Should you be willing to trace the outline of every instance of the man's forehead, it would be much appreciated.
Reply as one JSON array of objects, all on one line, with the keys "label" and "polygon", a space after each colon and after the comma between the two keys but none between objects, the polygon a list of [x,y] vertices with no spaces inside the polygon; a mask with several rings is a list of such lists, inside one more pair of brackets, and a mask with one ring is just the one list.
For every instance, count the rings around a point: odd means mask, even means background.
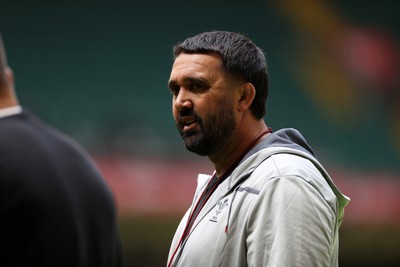
[{"label": "man's forehead", "polygon": [[205,75],[215,74],[219,73],[222,69],[222,63],[220,57],[215,55],[205,54],[180,54],[175,60],[171,72],[171,78],[177,78],[181,76],[196,77],[201,77]]}]

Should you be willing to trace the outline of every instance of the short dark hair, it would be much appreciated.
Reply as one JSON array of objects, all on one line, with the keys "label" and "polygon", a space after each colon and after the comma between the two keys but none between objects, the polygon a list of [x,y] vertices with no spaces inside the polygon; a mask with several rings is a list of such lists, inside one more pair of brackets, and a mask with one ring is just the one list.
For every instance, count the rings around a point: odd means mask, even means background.
[{"label": "short dark hair", "polygon": [[221,31],[209,31],[188,38],[182,42],[175,45],[173,49],[174,61],[181,53],[192,54],[216,54],[220,56],[222,60],[224,70],[228,73],[237,75],[246,82],[252,83],[256,90],[256,95],[250,108],[254,116],[259,119],[263,117],[266,113],[266,103],[268,95],[269,83],[267,62],[263,51],[248,38],[241,34],[233,32]]}]

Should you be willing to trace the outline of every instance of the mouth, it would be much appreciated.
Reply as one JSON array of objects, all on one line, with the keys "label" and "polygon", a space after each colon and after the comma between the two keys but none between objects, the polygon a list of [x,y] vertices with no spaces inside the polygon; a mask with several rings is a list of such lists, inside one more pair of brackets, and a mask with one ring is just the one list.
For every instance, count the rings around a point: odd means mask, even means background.
[{"label": "mouth", "polygon": [[181,109],[179,113],[177,118],[178,124],[178,126],[181,132],[186,134],[187,135],[191,135],[198,131],[201,123],[201,119],[193,109]]},{"label": "mouth", "polygon": [[181,119],[180,125],[183,132],[186,132],[194,130],[194,129],[198,123],[197,120],[191,118],[187,118],[185,119]]}]

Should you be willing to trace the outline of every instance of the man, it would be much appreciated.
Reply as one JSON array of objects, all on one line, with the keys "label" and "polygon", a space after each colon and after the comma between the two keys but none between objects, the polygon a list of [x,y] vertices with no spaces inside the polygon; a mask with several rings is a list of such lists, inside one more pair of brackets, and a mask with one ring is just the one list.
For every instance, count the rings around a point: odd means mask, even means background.
[{"label": "man", "polygon": [[49,126],[19,105],[14,89],[14,80],[12,71],[7,65],[4,47],[0,35],[0,256],[1,266],[80,267],[123,266],[122,250],[117,225],[115,204],[112,193],[87,153],[73,141]]},{"label": "man", "polygon": [[253,42],[244,36],[233,32],[214,31],[202,33],[187,39],[173,48],[174,60],[168,85],[172,95],[173,116],[186,148],[190,151],[209,158],[216,169],[212,176],[199,175],[198,184],[192,205],[183,218],[173,239],[169,254],[168,266],[338,266],[338,230],[342,220],[344,206],[349,202],[348,198],[341,194],[316,158],[313,151],[299,132],[293,129],[284,129],[273,133],[263,120],[268,92],[268,81],[267,66],[264,54]]}]

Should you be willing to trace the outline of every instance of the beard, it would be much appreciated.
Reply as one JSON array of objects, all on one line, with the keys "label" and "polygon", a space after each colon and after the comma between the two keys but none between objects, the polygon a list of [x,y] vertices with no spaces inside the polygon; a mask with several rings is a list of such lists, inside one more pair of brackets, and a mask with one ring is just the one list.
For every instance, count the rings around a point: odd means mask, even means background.
[{"label": "beard", "polygon": [[177,126],[184,143],[187,150],[202,156],[209,156],[214,154],[220,150],[224,146],[231,136],[236,127],[236,123],[233,114],[233,101],[225,99],[219,104],[217,109],[209,111],[203,118],[199,116],[194,109],[183,111],[187,115],[189,114],[195,118],[201,129],[184,132],[182,126],[178,124]]}]

